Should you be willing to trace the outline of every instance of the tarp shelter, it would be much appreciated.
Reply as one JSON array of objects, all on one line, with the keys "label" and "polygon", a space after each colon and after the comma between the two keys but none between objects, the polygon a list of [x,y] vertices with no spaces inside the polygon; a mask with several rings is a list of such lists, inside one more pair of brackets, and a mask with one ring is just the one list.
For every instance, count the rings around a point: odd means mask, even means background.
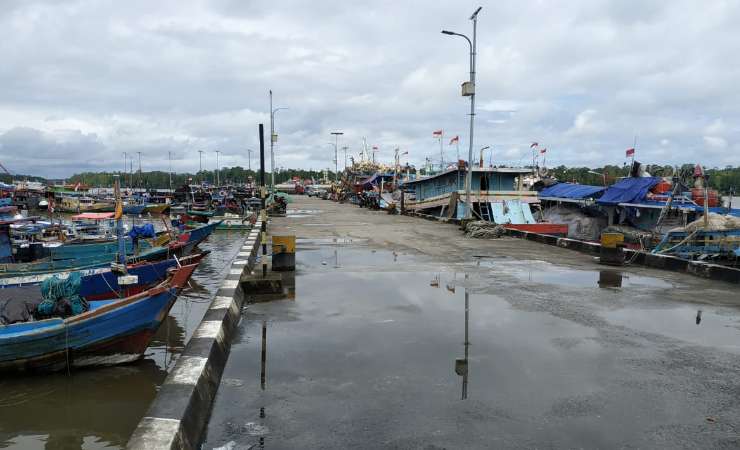
[{"label": "tarp shelter", "polygon": [[631,177],[623,180],[609,187],[601,198],[595,201],[597,204],[609,206],[613,206],[622,203],[644,203],[644,198],[650,188],[662,180],[660,177],[641,177],[637,178]]},{"label": "tarp shelter", "polygon": [[578,199],[592,197],[600,195],[605,189],[604,187],[584,185],[580,185],[569,183],[560,183],[553,186],[546,188],[539,192],[539,197],[552,197],[574,199]]},{"label": "tarp shelter", "polygon": [[359,185],[362,189],[367,190],[371,189],[373,184],[375,184],[376,180],[379,178],[379,174],[377,172],[373,174],[373,175],[366,179],[361,183],[359,183]]}]

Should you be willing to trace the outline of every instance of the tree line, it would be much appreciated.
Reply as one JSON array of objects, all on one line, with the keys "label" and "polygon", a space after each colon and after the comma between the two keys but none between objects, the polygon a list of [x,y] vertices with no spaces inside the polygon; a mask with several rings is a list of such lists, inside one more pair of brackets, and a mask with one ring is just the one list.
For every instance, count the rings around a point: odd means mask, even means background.
[{"label": "tree line", "polygon": [[[165,189],[170,187],[170,173],[163,171],[151,171],[142,173],[104,172],[86,172],[75,174],[65,180],[51,180],[36,176],[18,174],[11,176],[4,173],[0,175],[0,182],[12,183],[13,179],[35,181],[49,184],[60,183],[74,184],[79,181],[88,186],[106,188],[112,187],[115,179],[114,175],[118,175],[124,186],[139,188],[139,178],[143,189]],[[613,184],[621,178],[629,176],[630,167],[611,165],[598,168],[580,167],[567,167],[562,165],[550,169],[548,176],[554,176],[560,181],[592,185]],[[708,183],[711,189],[717,189],[722,196],[740,192],[740,167],[727,166],[721,169],[717,167],[704,169],[709,178]],[[325,175],[330,181],[335,179],[335,174],[332,170],[316,171],[278,167],[275,171],[275,182],[279,184],[292,179],[323,181]],[[222,168],[218,174],[222,185],[246,184],[251,181],[260,184],[259,171],[250,171],[240,166]],[[176,188],[185,184],[200,184],[201,172],[194,173],[172,173],[172,187]],[[648,172],[654,176],[662,176],[670,174],[674,171],[673,166],[648,166]],[[201,175],[204,182],[216,183],[216,174],[214,170],[204,170]],[[679,170],[693,169],[693,165],[683,165]],[[266,172],[266,180],[269,184],[271,178],[270,173]],[[596,172],[605,176],[589,173]]]}]

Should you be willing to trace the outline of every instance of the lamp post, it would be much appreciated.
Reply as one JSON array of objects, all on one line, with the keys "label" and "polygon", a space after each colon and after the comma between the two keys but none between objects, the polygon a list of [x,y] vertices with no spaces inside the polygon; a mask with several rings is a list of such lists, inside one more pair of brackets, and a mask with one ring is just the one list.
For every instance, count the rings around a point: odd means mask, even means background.
[{"label": "lamp post", "polygon": [[336,182],[337,162],[337,145],[334,143],[329,142],[328,144],[334,146],[335,150],[334,163],[335,161],[335,180]]},{"label": "lamp post", "polygon": [[604,182],[604,187],[606,187],[606,175],[598,172],[589,170],[588,173],[597,175],[602,177]]},{"label": "lamp post", "polygon": [[[335,148],[335,155],[334,159],[335,165],[335,183],[338,182],[338,173],[337,162],[338,138],[339,135],[343,135],[343,132],[331,132],[331,134],[335,136],[335,143],[333,144]],[[345,162],[345,166],[346,168],[346,164]]]},{"label": "lamp post", "polygon": [[344,147],[340,148],[344,151],[344,166],[346,170],[347,164],[347,153],[348,147]]},{"label": "lamp post", "polygon": [[171,160],[171,156],[175,153],[171,151],[168,151],[169,163],[169,187],[171,192],[172,190],[172,177]]},{"label": "lamp post", "polygon": [[274,132],[274,117],[275,113],[279,110],[286,110],[290,108],[280,108],[272,109],[272,90],[269,91],[270,97],[270,107],[271,115],[270,113],[271,125],[271,139],[270,143],[271,165],[271,187],[273,190],[275,185],[274,172],[275,159],[274,156],[274,144],[277,140],[277,136]]},{"label": "lamp post", "polygon": [[216,182],[218,187],[220,188],[220,178],[219,167],[218,158],[220,151],[215,151],[216,155],[217,155],[216,170],[217,181]]},{"label": "lamp post", "polygon": [[128,168],[127,162],[127,158],[131,157],[131,155],[125,152],[121,152],[124,154],[124,175],[126,180],[127,188],[131,188],[127,185],[129,184],[128,175],[128,171],[127,166]]},{"label": "lamp post", "polygon": [[472,207],[470,191],[472,183],[472,166],[474,127],[475,105],[475,67],[476,45],[477,23],[477,16],[482,7],[479,7],[468,19],[473,21],[473,38],[472,42],[467,36],[455,32],[443,30],[442,34],[459,36],[464,38],[468,41],[470,48],[470,81],[463,84],[463,96],[470,96],[471,100],[469,152],[468,165],[466,180],[466,187],[465,218],[470,218],[472,215],[471,209]]},{"label": "lamp post", "polygon": [[139,164],[139,195],[141,195],[142,176],[141,165],[141,155],[144,153],[140,151],[137,151],[137,152],[139,156],[138,160]]},{"label": "lamp post", "polygon": [[200,175],[200,187],[202,191],[203,189],[203,182],[202,163],[202,153],[204,152],[199,150],[199,157]]}]

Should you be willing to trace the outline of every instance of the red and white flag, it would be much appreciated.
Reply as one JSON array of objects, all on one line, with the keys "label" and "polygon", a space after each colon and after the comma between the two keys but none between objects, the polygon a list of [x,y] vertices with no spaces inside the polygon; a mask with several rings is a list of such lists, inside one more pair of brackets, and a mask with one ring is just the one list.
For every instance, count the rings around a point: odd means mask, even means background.
[{"label": "red and white flag", "polygon": [[433,135],[436,136],[440,136],[442,135],[442,131],[440,130],[441,131],[437,131],[433,132]]},{"label": "red and white flag", "polygon": [[568,170],[566,167],[563,171],[563,174],[567,173],[567,169]]},{"label": "red and white flag", "polygon": [[545,154],[546,153],[546,149],[542,149],[540,152],[541,154]]},{"label": "red and white flag", "polygon": [[372,150],[375,151],[373,152],[378,151],[378,147],[373,147]]},{"label": "red and white flag", "polygon": [[634,154],[635,150],[634,148],[630,149],[626,151],[626,156],[629,156]]},{"label": "red and white flag", "polygon": [[402,156],[404,155],[408,155],[410,153],[407,151],[405,152],[404,153],[403,151]]},{"label": "red and white flag", "polygon": [[189,181],[193,181],[191,180],[194,178],[190,177],[188,179]]},{"label": "red and white flag", "polygon": [[450,145],[454,142],[459,142],[459,136],[456,136],[456,137],[450,140]]},{"label": "red and white flag", "polygon": [[360,151],[359,156],[362,156],[363,154],[363,152],[361,152]]},{"label": "red and white flag", "polygon": [[74,191],[77,191],[78,189],[81,185],[81,181],[79,181],[75,184]]},{"label": "red and white flag", "polygon": [[531,148],[537,147],[538,146],[538,142],[533,142],[530,147]]},{"label": "red and white flag", "polygon": [[52,203],[53,199],[48,199],[48,211],[53,212],[53,210]]}]

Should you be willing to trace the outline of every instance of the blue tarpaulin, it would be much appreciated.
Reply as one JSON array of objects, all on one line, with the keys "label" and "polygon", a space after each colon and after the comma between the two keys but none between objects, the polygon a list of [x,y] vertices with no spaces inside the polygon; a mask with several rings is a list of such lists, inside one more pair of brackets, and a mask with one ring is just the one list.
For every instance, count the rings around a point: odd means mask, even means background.
[{"label": "blue tarpaulin", "polygon": [[657,177],[644,177],[634,178],[630,177],[623,180],[609,187],[601,198],[595,201],[598,204],[612,206],[621,203],[644,203],[644,198],[650,188],[662,180]]},{"label": "blue tarpaulin", "polygon": [[573,199],[579,199],[587,197],[594,197],[594,195],[602,192],[606,188],[596,186],[580,185],[569,183],[560,183],[547,188],[539,192],[539,197],[553,197]]},{"label": "blue tarpaulin", "polygon": [[155,238],[155,233],[154,228],[152,224],[146,224],[140,227],[135,225],[130,231],[126,233],[126,236],[130,236],[135,244],[137,243],[140,238]]}]

